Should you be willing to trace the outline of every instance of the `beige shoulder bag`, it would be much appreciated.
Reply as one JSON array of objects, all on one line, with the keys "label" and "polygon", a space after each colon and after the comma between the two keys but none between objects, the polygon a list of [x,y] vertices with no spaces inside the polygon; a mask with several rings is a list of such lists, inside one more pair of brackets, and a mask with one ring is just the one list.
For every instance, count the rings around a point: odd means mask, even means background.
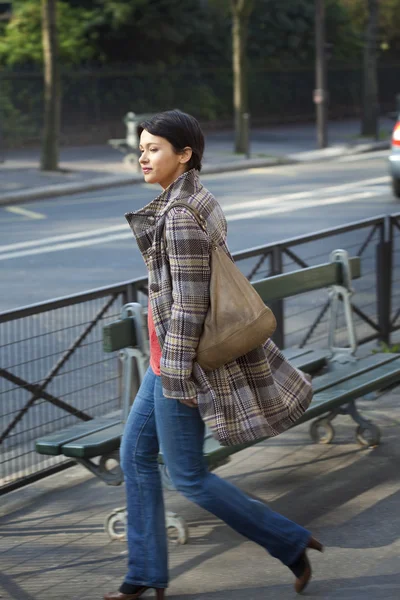
[{"label": "beige shoulder bag", "polygon": [[[273,334],[276,328],[276,321],[273,313],[264,303],[259,295],[251,284],[234,263],[224,249],[215,244],[209,235],[211,248],[210,267],[211,271],[210,290],[210,305],[205,319],[203,331],[199,341],[196,359],[204,371],[212,371],[244,355],[266,342]],[[172,203],[168,210],[177,206],[183,206],[189,209],[195,217],[199,225],[208,235],[206,221],[199,211],[190,204],[182,201],[177,201]]]}]

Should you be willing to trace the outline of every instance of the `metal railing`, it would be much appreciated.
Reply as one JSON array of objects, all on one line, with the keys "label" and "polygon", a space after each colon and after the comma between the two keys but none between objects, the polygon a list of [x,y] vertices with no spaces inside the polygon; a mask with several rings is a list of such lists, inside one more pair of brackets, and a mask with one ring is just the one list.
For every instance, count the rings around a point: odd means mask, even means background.
[{"label": "metal railing", "polygon": [[[0,437],[2,450],[0,460],[0,494],[69,465],[65,458],[44,456],[36,453],[34,446],[36,439],[75,423],[121,410],[120,364],[117,356],[105,354],[102,349],[102,327],[118,317],[123,304],[132,301],[147,302],[147,277],[6,312],[0,314]],[[250,249],[234,254],[235,261],[251,281],[328,261],[330,252],[337,248],[344,248],[352,256],[361,256],[362,277],[354,281],[355,296],[353,304],[358,343],[374,340],[389,341],[390,331],[400,329],[399,291],[395,284],[400,278],[400,213],[389,218],[381,216],[304,236]],[[328,293],[323,290],[276,302],[273,307],[279,325],[275,339],[279,346],[322,346],[326,344],[328,330],[327,321]],[[389,257],[393,263],[392,309],[390,309],[391,276],[383,266]],[[339,338],[345,336],[344,322],[339,322]]]},{"label": "metal railing", "polygon": [[390,282],[390,303],[389,308],[390,322],[389,327],[391,332],[400,330],[400,212],[391,216],[390,221],[390,234],[391,252],[389,267],[391,275]]}]

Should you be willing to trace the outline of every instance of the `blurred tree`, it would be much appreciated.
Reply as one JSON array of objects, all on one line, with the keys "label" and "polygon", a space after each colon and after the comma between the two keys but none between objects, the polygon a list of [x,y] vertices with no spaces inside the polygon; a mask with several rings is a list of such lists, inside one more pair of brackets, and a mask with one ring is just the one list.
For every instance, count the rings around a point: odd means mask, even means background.
[{"label": "blurred tree", "polygon": [[245,114],[248,113],[247,59],[247,44],[250,16],[254,7],[254,0],[231,0],[232,20],[232,48],[233,78],[234,76],[233,87],[234,122],[235,130],[235,152],[240,153],[244,153],[248,151],[247,144],[248,134],[247,132],[248,122],[245,118]]},{"label": "blurred tree", "polygon": [[254,8],[254,0],[212,0],[213,4],[227,13],[230,9],[232,21],[232,56],[233,78],[233,100],[235,136],[234,151],[238,153],[243,153],[247,151],[247,120],[244,116],[248,113],[247,58],[247,44],[249,33],[249,27],[250,17]]},{"label": "blurred tree", "polygon": [[57,29],[56,18],[56,8],[57,0],[42,0],[42,31],[43,47],[44,69],[44,125],[41,160],[41,169],[51,171],[58,170],[59,150],[60,114],[61,101],[58,56]]},{"label": "blurred tree", "polygon": [[367,25],[365,33],[364,56],[364,60],[363,73],[364,77],[363,96],[363,104],[362,127],[361,129],[362,135],[378,137],[379,104],[378,97],[378,79],[377,66],[378,44],[378,4],[379,0],[367,0],[368,4],[368,10]]}]

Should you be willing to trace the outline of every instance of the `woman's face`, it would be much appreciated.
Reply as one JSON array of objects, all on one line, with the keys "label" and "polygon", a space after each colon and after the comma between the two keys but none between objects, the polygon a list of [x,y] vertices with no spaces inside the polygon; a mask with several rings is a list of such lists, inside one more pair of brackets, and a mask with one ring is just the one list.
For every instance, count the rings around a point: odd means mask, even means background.
[{"label": "woman's face", "polygon": [[169,141],[162,137],[154,136],[147,131],[143,130],[140,137],[140,143],[139,147],[141,154],[139,162],[144,174],[144,178],[147,183],[154,184],[158,183],[165,189],[182,174],[186,171],[188,161],[190,160],[192,152],[190,148],[185,148],[182,153],[177,154]]}]

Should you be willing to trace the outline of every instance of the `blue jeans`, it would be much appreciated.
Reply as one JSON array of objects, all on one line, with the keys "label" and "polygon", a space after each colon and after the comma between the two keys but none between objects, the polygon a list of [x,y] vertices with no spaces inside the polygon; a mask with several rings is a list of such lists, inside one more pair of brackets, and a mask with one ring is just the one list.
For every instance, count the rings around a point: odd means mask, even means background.
[{"label": "blue jeans", "polygon": [[134,402],[126,424],[121,445],[121,464],[124,474],[126,487],[128,519],[127,535],[128,545],[128,572],[125,578],[125,583],[153,587],[168,587],[168,554],[162,488],[157,459],[160,445],[172,481],[178,491],[187,498],[221,519],[239,533],[262,546],[272,555],[287,565],[292,564],[304,550],[311,535],[307,530],[271,510],[263,503],[251,498],[238,488],[208,471],[203,455],[204,426],[197,408],[191,408],[175,400],[163,397],[161,380],[149,367]]}]

